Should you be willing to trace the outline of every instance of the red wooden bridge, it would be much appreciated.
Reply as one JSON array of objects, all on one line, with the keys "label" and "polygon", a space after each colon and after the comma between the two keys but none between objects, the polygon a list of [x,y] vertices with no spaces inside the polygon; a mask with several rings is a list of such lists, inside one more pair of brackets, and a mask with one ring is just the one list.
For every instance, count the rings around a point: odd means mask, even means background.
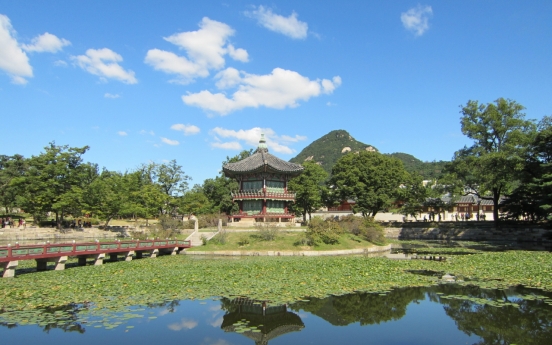
[{"label": "red wooden bridge", "polygon": [[36,260],[38,271],[46,270],[49,262],[53,262],[55,265],[54,270],[64,270],[68,257],[77,257],[79,266],[83,266],[87,264],[87,259],[93,259],[93,265],[102,265],[106,255],[109,255],[109,261],[117,261],[119,256],[123,256],[126,261],[131,261],[134,256],[141,258],[144,253],[149,253],[150,257],[154,258],[161,253],[167,253],[174,255],[178,253],[182,250],[191,247],[190,241],[183,240],[169,239],[162,240],[158,239],[152,240],[141,240],[106,242],[68,243],[28,245],[0,246],[0,268],[3,268],[3,277],[14,277],[16,268],[19,260]]}]

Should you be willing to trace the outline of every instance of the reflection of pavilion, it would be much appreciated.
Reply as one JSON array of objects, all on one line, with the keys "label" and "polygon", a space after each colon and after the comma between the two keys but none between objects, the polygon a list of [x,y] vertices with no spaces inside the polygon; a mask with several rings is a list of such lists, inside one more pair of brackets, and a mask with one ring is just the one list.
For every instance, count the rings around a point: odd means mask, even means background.
[{"label": "reflection of pavilion", "polygon": [[300,331],[305,327],[301,319],[297,314],[287,311],[287,305],[273,306],[267,306],[265,302],[256,301],[248,299],[239,298],[229,301],[233,308],[224,315],[221,327],[225,332],[235,332],[237,326],[234,326],[245,318],[249,327],[253,326],[261,332],[246,331],[241,334],[255,341],[255,344],[267,344],[270,340],[287,333]]}]

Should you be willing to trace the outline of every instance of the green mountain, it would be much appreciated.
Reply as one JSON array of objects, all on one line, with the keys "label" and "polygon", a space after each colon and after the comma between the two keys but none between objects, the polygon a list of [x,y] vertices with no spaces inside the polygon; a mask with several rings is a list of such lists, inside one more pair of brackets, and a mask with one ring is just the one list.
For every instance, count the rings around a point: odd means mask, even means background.
[{"label": "green mountain", "polygon": [[319,164],[329,173],[331,173],[331,169],[338,159],[349,152],[361,151],[362,150],[377,151],[377,149],[371,145],[365,144],[356,140],[345,130],[334,130],[313,142],[305,148],[295,157],[290,160],[290,162],[300,164],[305,161],[313,161]]},{"label": "green mountain", "polygon": [[[290,162],[300,164],[305,161],[313,161],[319,164],[330,174],[333,166],[337,161],[341,157],[349,152],[353,152],[365,150],[372,151],[379,151],[373,146],[360,142],[355,139],[345,130],[334,130],[313,142],[302,150],[298,155],[290,160]],[[426,179],[431,179],[438,178],[442,173],[444,166],[447,162],[443,161],[433,162],[424,162],[409,154],[403,153],[386,154],[402,161],[407,171],[417,173],[421,175]]]}]

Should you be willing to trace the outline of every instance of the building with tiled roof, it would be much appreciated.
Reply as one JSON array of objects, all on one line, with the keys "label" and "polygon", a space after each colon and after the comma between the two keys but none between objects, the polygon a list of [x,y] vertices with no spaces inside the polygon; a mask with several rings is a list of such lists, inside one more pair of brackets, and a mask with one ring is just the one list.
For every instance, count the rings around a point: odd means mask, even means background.
[{"label": "building with tiled roof", "polygon": [[290,221],[296,216],[288,210],[289,204],[295,201],[295,193],[288,192],[287,185],[290,179],[302,173],[303,166],[285,161],[269,153],[264,136],[262,133],[257,150],[250,156],[240,161],[223,165],[223,171],[225,176],[236,179],[240,186],[240,190],[232,192],[233,201],[239,204],[239,212],[230,216],[231,221],[267,222],[274,221]]}]

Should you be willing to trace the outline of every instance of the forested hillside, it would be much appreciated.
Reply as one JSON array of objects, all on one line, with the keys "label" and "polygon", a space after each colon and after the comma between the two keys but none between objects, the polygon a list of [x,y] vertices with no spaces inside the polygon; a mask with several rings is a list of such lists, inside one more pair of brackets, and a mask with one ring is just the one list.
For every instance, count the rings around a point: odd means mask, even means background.
[{"label": "forested hillside", "polygon": [[325,171],[330,174],[332,168],[338,159],[349,152],[352,152],[364,150],[378,150],[374,147],[355,140],[346,130],[334,130],[313,142],[304,149],[295,157],[290,160],[290,162],[300,164],[305,161],[312,161],[317,163],[323,167]]},{"label": "forested hillside", "polygon": [[[289,161],[300,164],[305,161],[312,161],[317,163],[323,167],[325,171],[331,174],[332,168],[339,158],[350,152],[366,150],[371,151],[379,151],[374,146],[360,142],[353,138],[346,130],[334,130],[313,142],[305,148],[295,157]],[[417,173],[421,175],[426,179],[434,179],[440,176],[446,163],[445,161],[431,162],[424,162],[409,154],[403,153],[386,154],[402,161],[407,171]]]},{"label": "forested hillside", "polygon": [[395,152],[397,153],[386,154],[388,155],[400,159],[403,163],[407,171],[411,173],[414,172],[424,177],[424,179],[436,179],[440,177],[443,171],[446,161],[442,161],[424,162],[409,154],[405,153]]}]

